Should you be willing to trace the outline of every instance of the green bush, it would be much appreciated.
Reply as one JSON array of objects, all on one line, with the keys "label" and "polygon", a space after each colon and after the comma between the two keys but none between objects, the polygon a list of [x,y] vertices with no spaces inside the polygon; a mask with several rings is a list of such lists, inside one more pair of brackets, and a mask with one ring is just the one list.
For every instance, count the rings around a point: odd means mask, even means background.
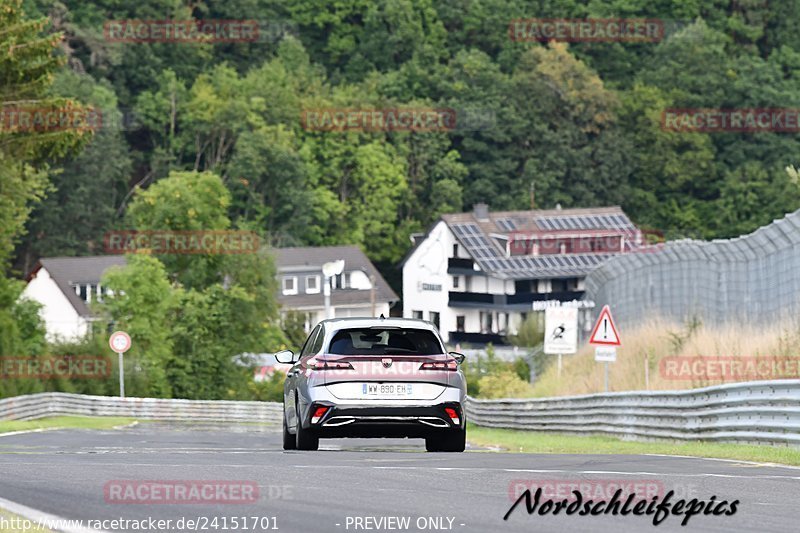
[{"label": "green bush", "polygon": [[250,381],[249,388],[253,400],[269,402],[283,402],[283,396],[285,375],[281,372],[275,372],[270,378],[260,382]]},{"label": "green bush", "polygon": [[477,358],[466,361],[462,366],[467,382],[467,394],[472,397],[499,398],[504,396],[495,392],[497,379],[513,378],[514,384],[511,390],[521,390],[520,394],[524,396],[530,393],[529,387],[524,390],[517,383],[521,383],[527,387],[530,368],[524,358],[518,358],[511,362],[501,360],[497,358],[493,346],[488,343],[485,356],[479,354]]},{"label": "green bush", "polygon": [[515,373],[509,370],[503,370],[498,372],[494,372],[483,377],[478,382],[481,397],[490,399],[495,398],[507,398],[528,397],[533,393],[529,382],[523,380]]}]

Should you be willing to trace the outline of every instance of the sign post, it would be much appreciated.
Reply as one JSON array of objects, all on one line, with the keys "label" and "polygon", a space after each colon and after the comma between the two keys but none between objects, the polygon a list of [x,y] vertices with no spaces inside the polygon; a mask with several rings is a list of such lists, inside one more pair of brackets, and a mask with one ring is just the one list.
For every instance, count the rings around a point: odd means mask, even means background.
[{"label": "sign post", "polygon": [[558,354],[558,376],[560,379],[562,367],[562,358],[563,354],[574,354],[577,350],[577,334],[578,312],[577,308],[569,307],[549,307],[545,309],[545,324],[544,343],[543,350],[545,354]]},{"label": "sign post", "polygon": [[113,351],[117,353],[119,360],[119,381],[120,397],[125,399],[124,380],[123,354],[131,348],[131,338],[125,331],[117,331],[112,333],[109,339],[109,345]]},{"label": "sign post", "polygon": [[616,347],[621,345],[620,338],[612,318],[609,306],[607,305],[603,307],[590,337],[589,343],[595,345],[595,360],[604,363],[604,388],[607,393],[609,389],[608,364],[616,361]]}]

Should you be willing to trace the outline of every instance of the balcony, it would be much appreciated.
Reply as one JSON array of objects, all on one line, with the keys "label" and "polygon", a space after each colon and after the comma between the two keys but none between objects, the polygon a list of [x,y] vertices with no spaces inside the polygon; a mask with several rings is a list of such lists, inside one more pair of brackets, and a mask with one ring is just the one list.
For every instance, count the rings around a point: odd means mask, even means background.
[{"label": "balcony", "polygon": [[448,307],[471,308],[529,311],[533,302],[550,300],[567,301],[581,299],[585,291],[561,291],[546,293],[519,293],[510,295],[467,292],[450,292],[449,295]]},{"label": "balcony", "polygon": [[452,257],[448,259],[448,274],[464,274],[471,275],[480,271],[475,271],[473,258],[456,258]]},{"label": "balcony", "polygon": [[469,344],[484,345],[490,343],[494,345],[507,345],[508,343],[505,337],[501,334],[489,333],[454,332],[450,331],[449,334],[448,344]]}]

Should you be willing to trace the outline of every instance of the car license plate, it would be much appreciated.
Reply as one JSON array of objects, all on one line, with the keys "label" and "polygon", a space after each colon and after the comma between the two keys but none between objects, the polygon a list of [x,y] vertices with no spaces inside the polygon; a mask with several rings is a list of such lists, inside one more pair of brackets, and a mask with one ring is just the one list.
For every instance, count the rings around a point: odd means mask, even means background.
[{"label": "car license plate", "polygon": [[412,384],[396,383],[364,383],[362,386],[362,392],[364,396],[372,397],[385,398],[405,397],[412,394]]}]

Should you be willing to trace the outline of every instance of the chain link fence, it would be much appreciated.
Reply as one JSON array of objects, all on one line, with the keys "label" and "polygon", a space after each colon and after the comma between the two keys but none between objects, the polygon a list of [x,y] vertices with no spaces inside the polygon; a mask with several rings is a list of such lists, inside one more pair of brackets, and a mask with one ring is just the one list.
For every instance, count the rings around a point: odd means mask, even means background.
[{"label": "chain link fence", "polygon": [[586,277],[586,299],[595,301],[598,307],[607,304],[611,307],[615,320],[626,326],[636,326],[648,318],[659,317],[683,322],[696,317],[708,324],[741,323],[773,323],[797,314],[800,306],[800,209],[750,234],[732,239],[708,241],[678,240],[644,251],[611,258]]}]

